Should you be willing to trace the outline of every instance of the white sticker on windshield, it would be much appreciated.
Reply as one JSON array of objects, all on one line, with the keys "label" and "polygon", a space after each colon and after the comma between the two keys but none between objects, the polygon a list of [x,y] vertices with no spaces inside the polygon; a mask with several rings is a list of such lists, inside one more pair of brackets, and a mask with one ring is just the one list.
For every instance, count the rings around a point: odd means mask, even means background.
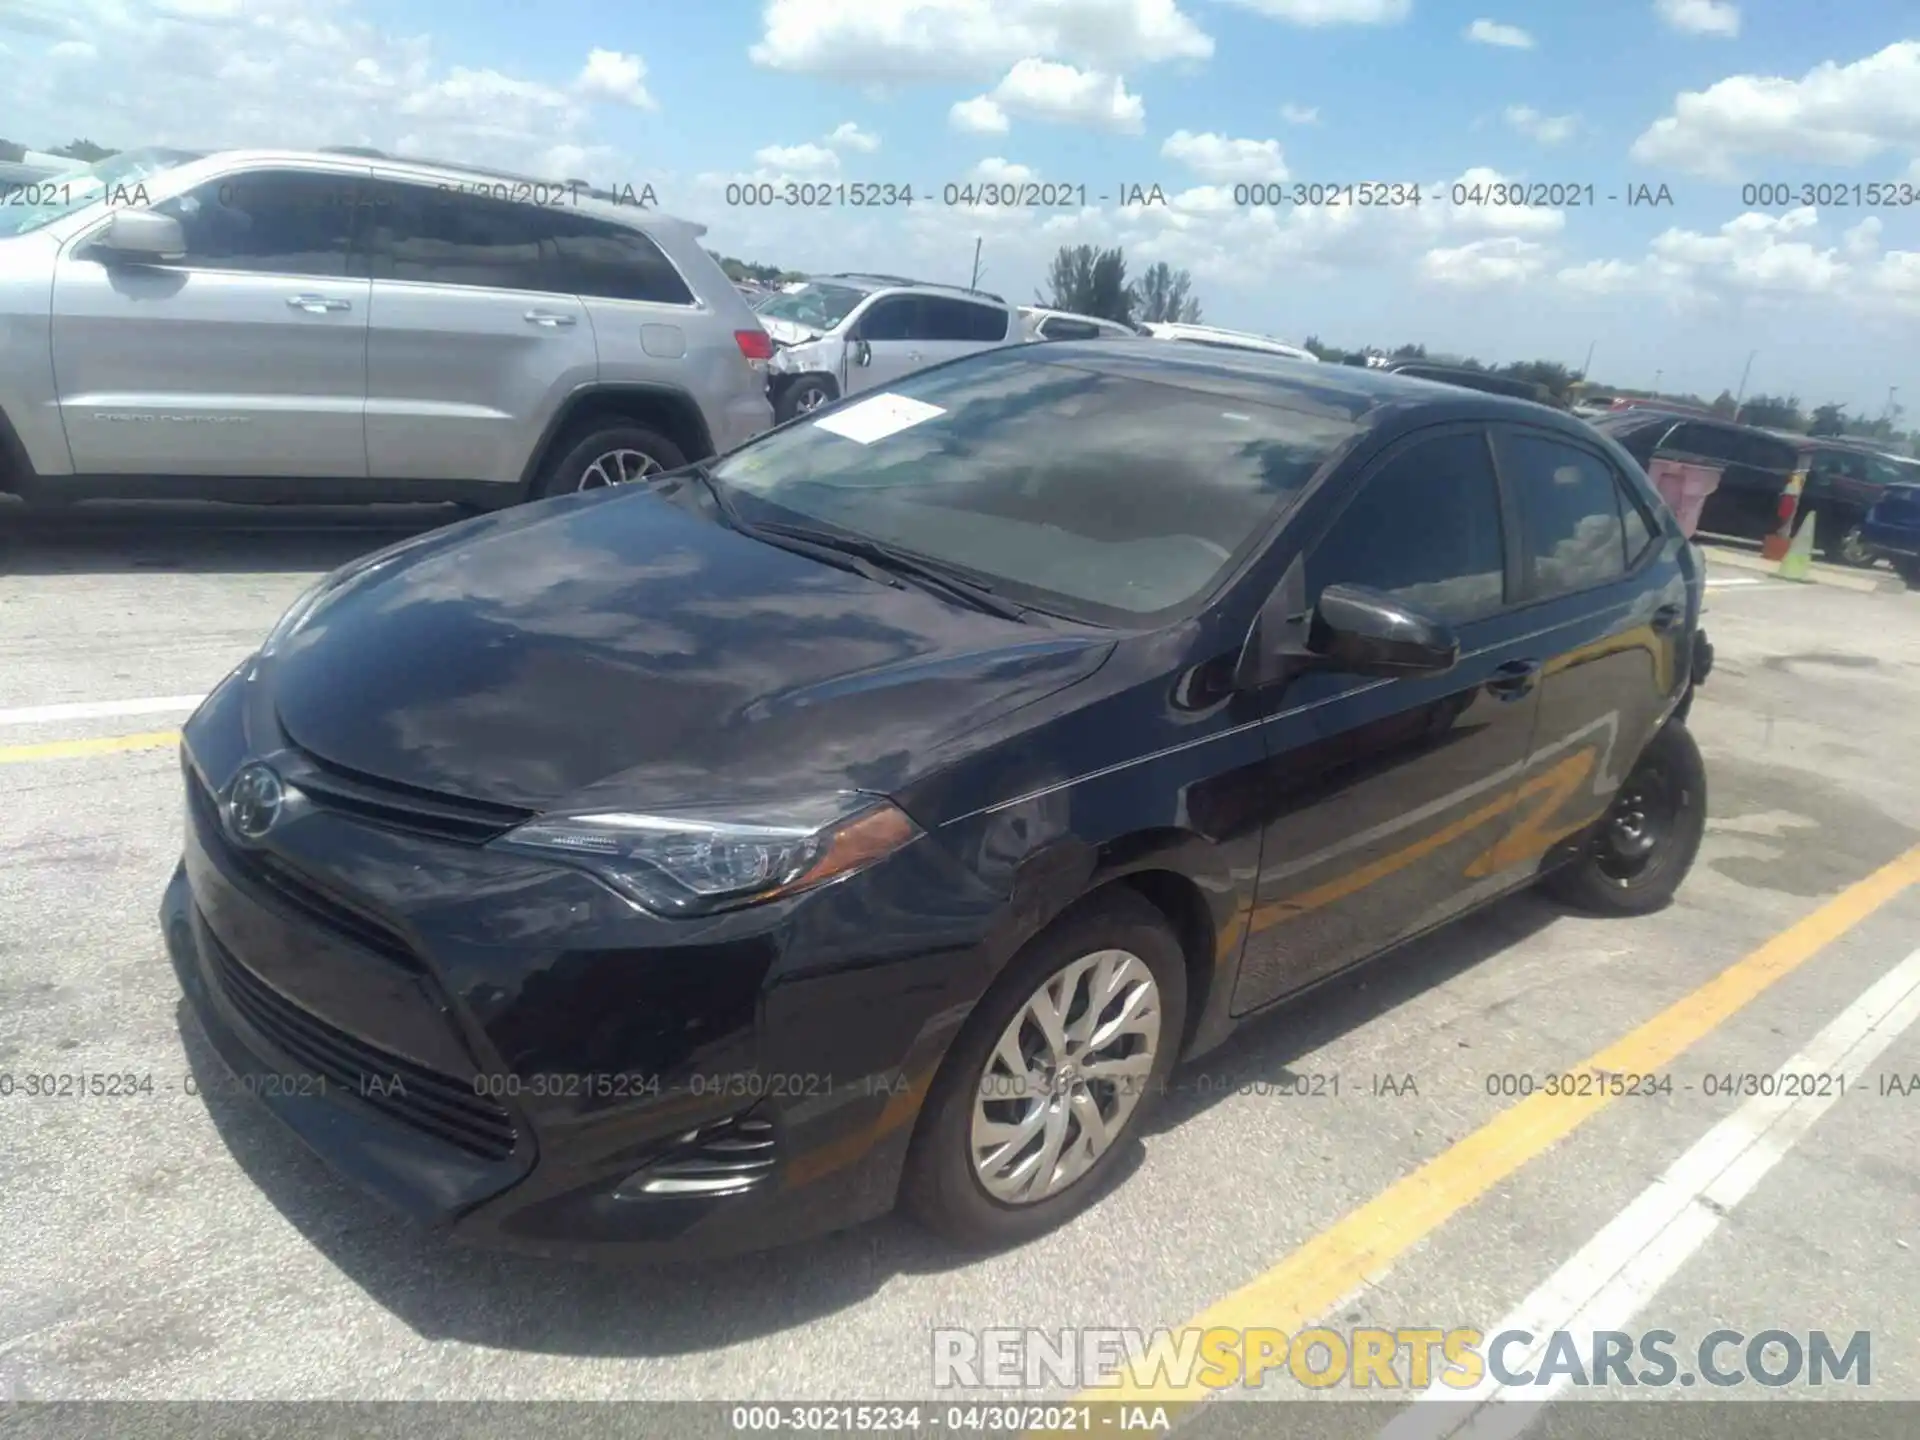
[{"label": "white sticker on windshield", "polygon": [[918,425],[945,413],[943,408],[900,395],[883,393],[815,420],[814,424],[819,428],[864,445],[869,444]]}]

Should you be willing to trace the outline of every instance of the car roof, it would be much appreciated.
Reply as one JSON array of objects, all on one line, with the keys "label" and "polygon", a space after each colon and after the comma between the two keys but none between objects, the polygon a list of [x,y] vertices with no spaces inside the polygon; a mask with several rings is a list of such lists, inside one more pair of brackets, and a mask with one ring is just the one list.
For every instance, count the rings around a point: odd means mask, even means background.
[{"label": "car roof", "polygon": [[884,290],[909,290],[930,292],[977,302],[987,302],[1004,307],[1007,301],[997,294],[967,287],[870,272],[824,272],[807,275],[807,281],[837,285],[871,294]]},{"label": "car roof", "polygon": [[610,192],[590,188],[582,181],[552,177],[538,177],[461,162],[449,162],[387,154],[364,147],[349,146],[308,150],[276,148],[229,148],[200,153],[180,167],[223,167],[237,163],[332,167],[359,175],[375,168],[383,173],[429,182],[449,180],[464,183],[504,182],[553,188],[580,186],[569,206],[587,214],[645,228],[676,228],[696,237],[706,232],[706,225],[618,199]]},{"label": "car roof", "polygon": [[1561,430],[1571,437],[1593,436],[1586,424],[1560,411],[1527,401],[1361,367],[1306,363],[1261,351],[1166,345],[1143,347],[1116,339],[1054,341],[1035,349],[1035,362],[1068,365],[1261,404],[1329,415],[1369,427],[1414,415],[1430,421],[1503,419]]}]

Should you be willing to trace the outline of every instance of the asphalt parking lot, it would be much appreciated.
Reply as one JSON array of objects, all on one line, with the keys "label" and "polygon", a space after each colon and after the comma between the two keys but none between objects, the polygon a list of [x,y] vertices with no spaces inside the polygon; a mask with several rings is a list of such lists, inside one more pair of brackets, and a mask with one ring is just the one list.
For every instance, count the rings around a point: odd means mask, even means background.
[{"label": "asphalt parking lot", "polygon": [[[180,847],[180,784],[171,731],[316,575],[441,515],[240,517],[187,507],[0,525],[0,1065],[0,1071],[150,1074],[152,1091],[122,1098],[0,1096],[0,1399],[586,1399],[833,1400],[1063,1395],[1059,1387],[936,1391],[933,1330],[1184,1326],[1478,1327],[1667,1329],[1689,1345],[1713,1330],[1872,1333],[1871,1398],[1920,1400],[1920,1028],[1920,770],[1913,757],[1920,689],[1920,597],[1748,578],[1711,589],[1707,622],[1719,662],[1692,715],[1711,777],[1707,843],[1676,905],[1644,920],[1589,920],[1523,894],[1337,983],[1188,1068],[1123,1182],[1060,1234],[993,1258],[956,1257],[896,1219],[797,1250],[684,1269],[595,1269],[453,1250],[412,1231],[340,1184],[250,1101],[218,1092],[217,1062],[180,1005],[153,914]],[[1792,1060],[1795,1073],[1847,1074],[1846,1091],[1793,1111],[1747,1151],[1736,1144],[1757,1123],[1738,1077],[1771,1075]],[[1549,1075],[1594,1070],[1669,1075],[1672,1088],[1576,1106],[1522,1093]],[[1784,1393],[1752,1385],[1663,1392],[1688,1399]],[[1277,1371],[1258,1399],[1308,1393]],[[1441,1434],[1416,1411],[1394,1434]]]}]

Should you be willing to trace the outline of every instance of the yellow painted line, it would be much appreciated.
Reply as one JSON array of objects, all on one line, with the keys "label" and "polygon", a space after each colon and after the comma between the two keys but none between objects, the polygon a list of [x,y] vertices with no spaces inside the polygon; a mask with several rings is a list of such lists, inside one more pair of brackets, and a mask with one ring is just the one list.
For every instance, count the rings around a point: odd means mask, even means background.
[{"label": "yellow painted line", "polygon": [[66,759],[135,751],[169,748],[179,743],[180,733],[177,729],[118,736],[17,745],[0,747],[0,765]]},{"label": "yellow painted line", "polygon": [[[1537,1092],[1514,1105],[1294,1251],[1277,1265],[1186,1323],[1191,1329],[1271,1327],[1290,1334],[1314,1323],[1358,1290],[1382,1277],[1397,1259],[1453,1216],[1569,1134],[1611,1101],[1605,1094],[1559,1096]],[[1688,995],[1608,1047],[1567,1070],[1656,1073],[1775,983],[1920,879],[1920,846],[1915,847],[1812,912]],[[1119,1374],[1116,1384],[1087,1389],[1081,1400],[1155,1404],[1198,1400],[1211,1392],[1196,1384],[1179,1385],[1157,1372]]]}]

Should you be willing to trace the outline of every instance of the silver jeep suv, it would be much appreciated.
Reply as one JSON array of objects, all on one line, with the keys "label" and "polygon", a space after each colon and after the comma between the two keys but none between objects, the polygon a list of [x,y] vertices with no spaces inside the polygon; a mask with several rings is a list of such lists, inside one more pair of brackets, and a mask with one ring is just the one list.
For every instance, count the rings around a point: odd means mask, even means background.
[{"label": "silver jeep suv", "polygon": [[135,151],[40,181],[0,213],[0,484],[30,500],[186,497],[247,501],[453,501],[489,508],[667,469],[730,449],[773,424],[766,375],[773,342],[699,240],[705,229],[574,182],[547,182],[369,153],[247,150],[187,158],[175,151]]},{"label": "silver jeep suv", "polygon": [[849,273],[811,277],[757,304],[758,319],[773,339],[772,392],[777,418],[783,422],[841,397],[890,383],[904,375],[972,352],[1026,340],[1017,312],[999,296],[978,290],[932,284],[895,276]]}]

